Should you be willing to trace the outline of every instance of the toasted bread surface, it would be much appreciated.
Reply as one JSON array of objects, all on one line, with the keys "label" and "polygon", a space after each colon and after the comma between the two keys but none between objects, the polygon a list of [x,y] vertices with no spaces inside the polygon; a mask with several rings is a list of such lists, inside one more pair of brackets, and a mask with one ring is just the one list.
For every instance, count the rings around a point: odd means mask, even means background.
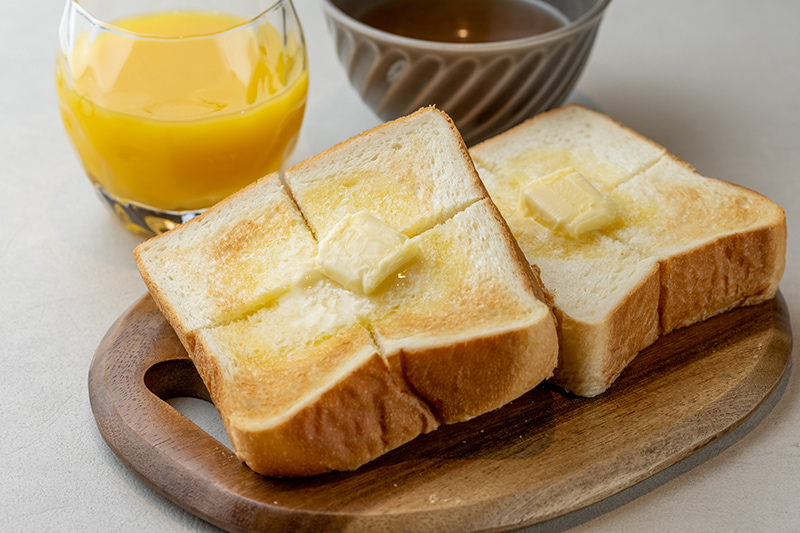
[{"label": "toasted bread surface", "polygon": [[658,335],[659,271],[658,261],[641,255],[602,234],[594,234],[578,240],[567,238],[537,224],[525,224],[517,219],[511,222],[512,231],[529,259],[541,270],[542,282],[552,295],[560,332],[560,362],[551,381],[576,394],[593,397],[606,389],[638,351],[652,343]]},{"label": "toasted bread surface", "polygon": [[301,276],[316,253],[316,242],[281,182],[278,174],[272,174],[246,188],[241,195],[221,201],[211,214],[203,214],[180,226],[180,230],[144,242],[136,248],[134,254],[144,281],[160,308],[186,345],[191,347],[194,332],[244,315],[268,303],[288,290],[295,278]]}]

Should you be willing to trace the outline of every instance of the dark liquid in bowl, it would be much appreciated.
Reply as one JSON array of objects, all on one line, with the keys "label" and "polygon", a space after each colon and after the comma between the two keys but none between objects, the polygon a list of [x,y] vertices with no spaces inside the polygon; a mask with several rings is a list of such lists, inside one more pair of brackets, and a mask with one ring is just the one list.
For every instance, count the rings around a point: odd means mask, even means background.
[{"label": "dark liquid in bowl", "polygon": [[381,30],[401,36],[430,41],[464,43],[496,42],[534,36],[556,29],[564,25],[564,20],[549,9],[525,0],[376,0],[357,16],[361,22]]}]

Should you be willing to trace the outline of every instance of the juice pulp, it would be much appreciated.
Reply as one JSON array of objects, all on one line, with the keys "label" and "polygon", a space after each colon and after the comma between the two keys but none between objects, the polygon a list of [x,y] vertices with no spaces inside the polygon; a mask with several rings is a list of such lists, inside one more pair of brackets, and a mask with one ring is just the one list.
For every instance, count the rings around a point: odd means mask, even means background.
[{"label": "juice pulp", "polygon": [[105,32],[90,39],[89,35],[78,36],[70,56],[58,58],[56,79],[62,117],[68,134],[90,179],[116,198],[164,211],[198,210],[210,206],[249,183],[279,168],[293,147],[304,115],[308,81],[305,50],[296,35],[283,36],[268,22],[251,23],[236,16],[209,12],[167,12],[143,15],[115,22],[114,26],[152,38],[141,39],[123,32]]}]

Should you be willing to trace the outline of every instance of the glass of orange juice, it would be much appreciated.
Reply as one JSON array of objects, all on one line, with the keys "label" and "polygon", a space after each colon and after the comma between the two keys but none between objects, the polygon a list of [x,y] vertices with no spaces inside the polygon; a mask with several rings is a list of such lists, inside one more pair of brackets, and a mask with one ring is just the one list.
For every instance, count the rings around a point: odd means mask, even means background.
[{"label": "glass of orange juice", "polygon": [[302,29],[291,0],[67,0],[59,31],[59,46],[56,64],[56,85],[64,126],[85,171],[101,197],[131,231],[147,236],[165,232],[262,176],[281,169],[294,147],[304,115],[308,82],[308,64]]}]

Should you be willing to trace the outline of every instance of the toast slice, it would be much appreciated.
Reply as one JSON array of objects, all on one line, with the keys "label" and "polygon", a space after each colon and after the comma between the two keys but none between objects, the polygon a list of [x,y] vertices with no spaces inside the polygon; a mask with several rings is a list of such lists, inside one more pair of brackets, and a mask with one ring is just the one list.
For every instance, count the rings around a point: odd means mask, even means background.
[{"label": "toast slice", "polygon": [[[445,113],[429,108],[372,130],[286,171],[286,187],[275,174],[235,194],[197,218],[136,248],[135,257],[149,290],[185,345],[218,408],[236,454],[255,471],[269,476],[296,477],[336,470],[351,470],[442,424],[470,419],[517,398],[550,376],[556,364],[558,345],[555,321],[534,274],[480,181],[457,131]],[[222,254],[217,251],[222,242],[237,243]],[[397,145],[414,147],[406,152]]]},{"label": "toast slice", "polygon": [[[574,104],[539,116],[469,150],[480,175],[529,261],[539,267],[544,285],[551,293],[559,326],[560,362],[551,381],[578,395],[592,397],[605,391],[637,353],[661,335],[740,305],[754,304],[774,296],[784,268],[786,232],[783,210],[759,194],[724,182],[703,177],[659,146],[605,116]],[[532,184],[555,180],[575,171],[614,208],[613,222],[577,235],[544,212],[531,213],[523,193],[542,189]]]}]

